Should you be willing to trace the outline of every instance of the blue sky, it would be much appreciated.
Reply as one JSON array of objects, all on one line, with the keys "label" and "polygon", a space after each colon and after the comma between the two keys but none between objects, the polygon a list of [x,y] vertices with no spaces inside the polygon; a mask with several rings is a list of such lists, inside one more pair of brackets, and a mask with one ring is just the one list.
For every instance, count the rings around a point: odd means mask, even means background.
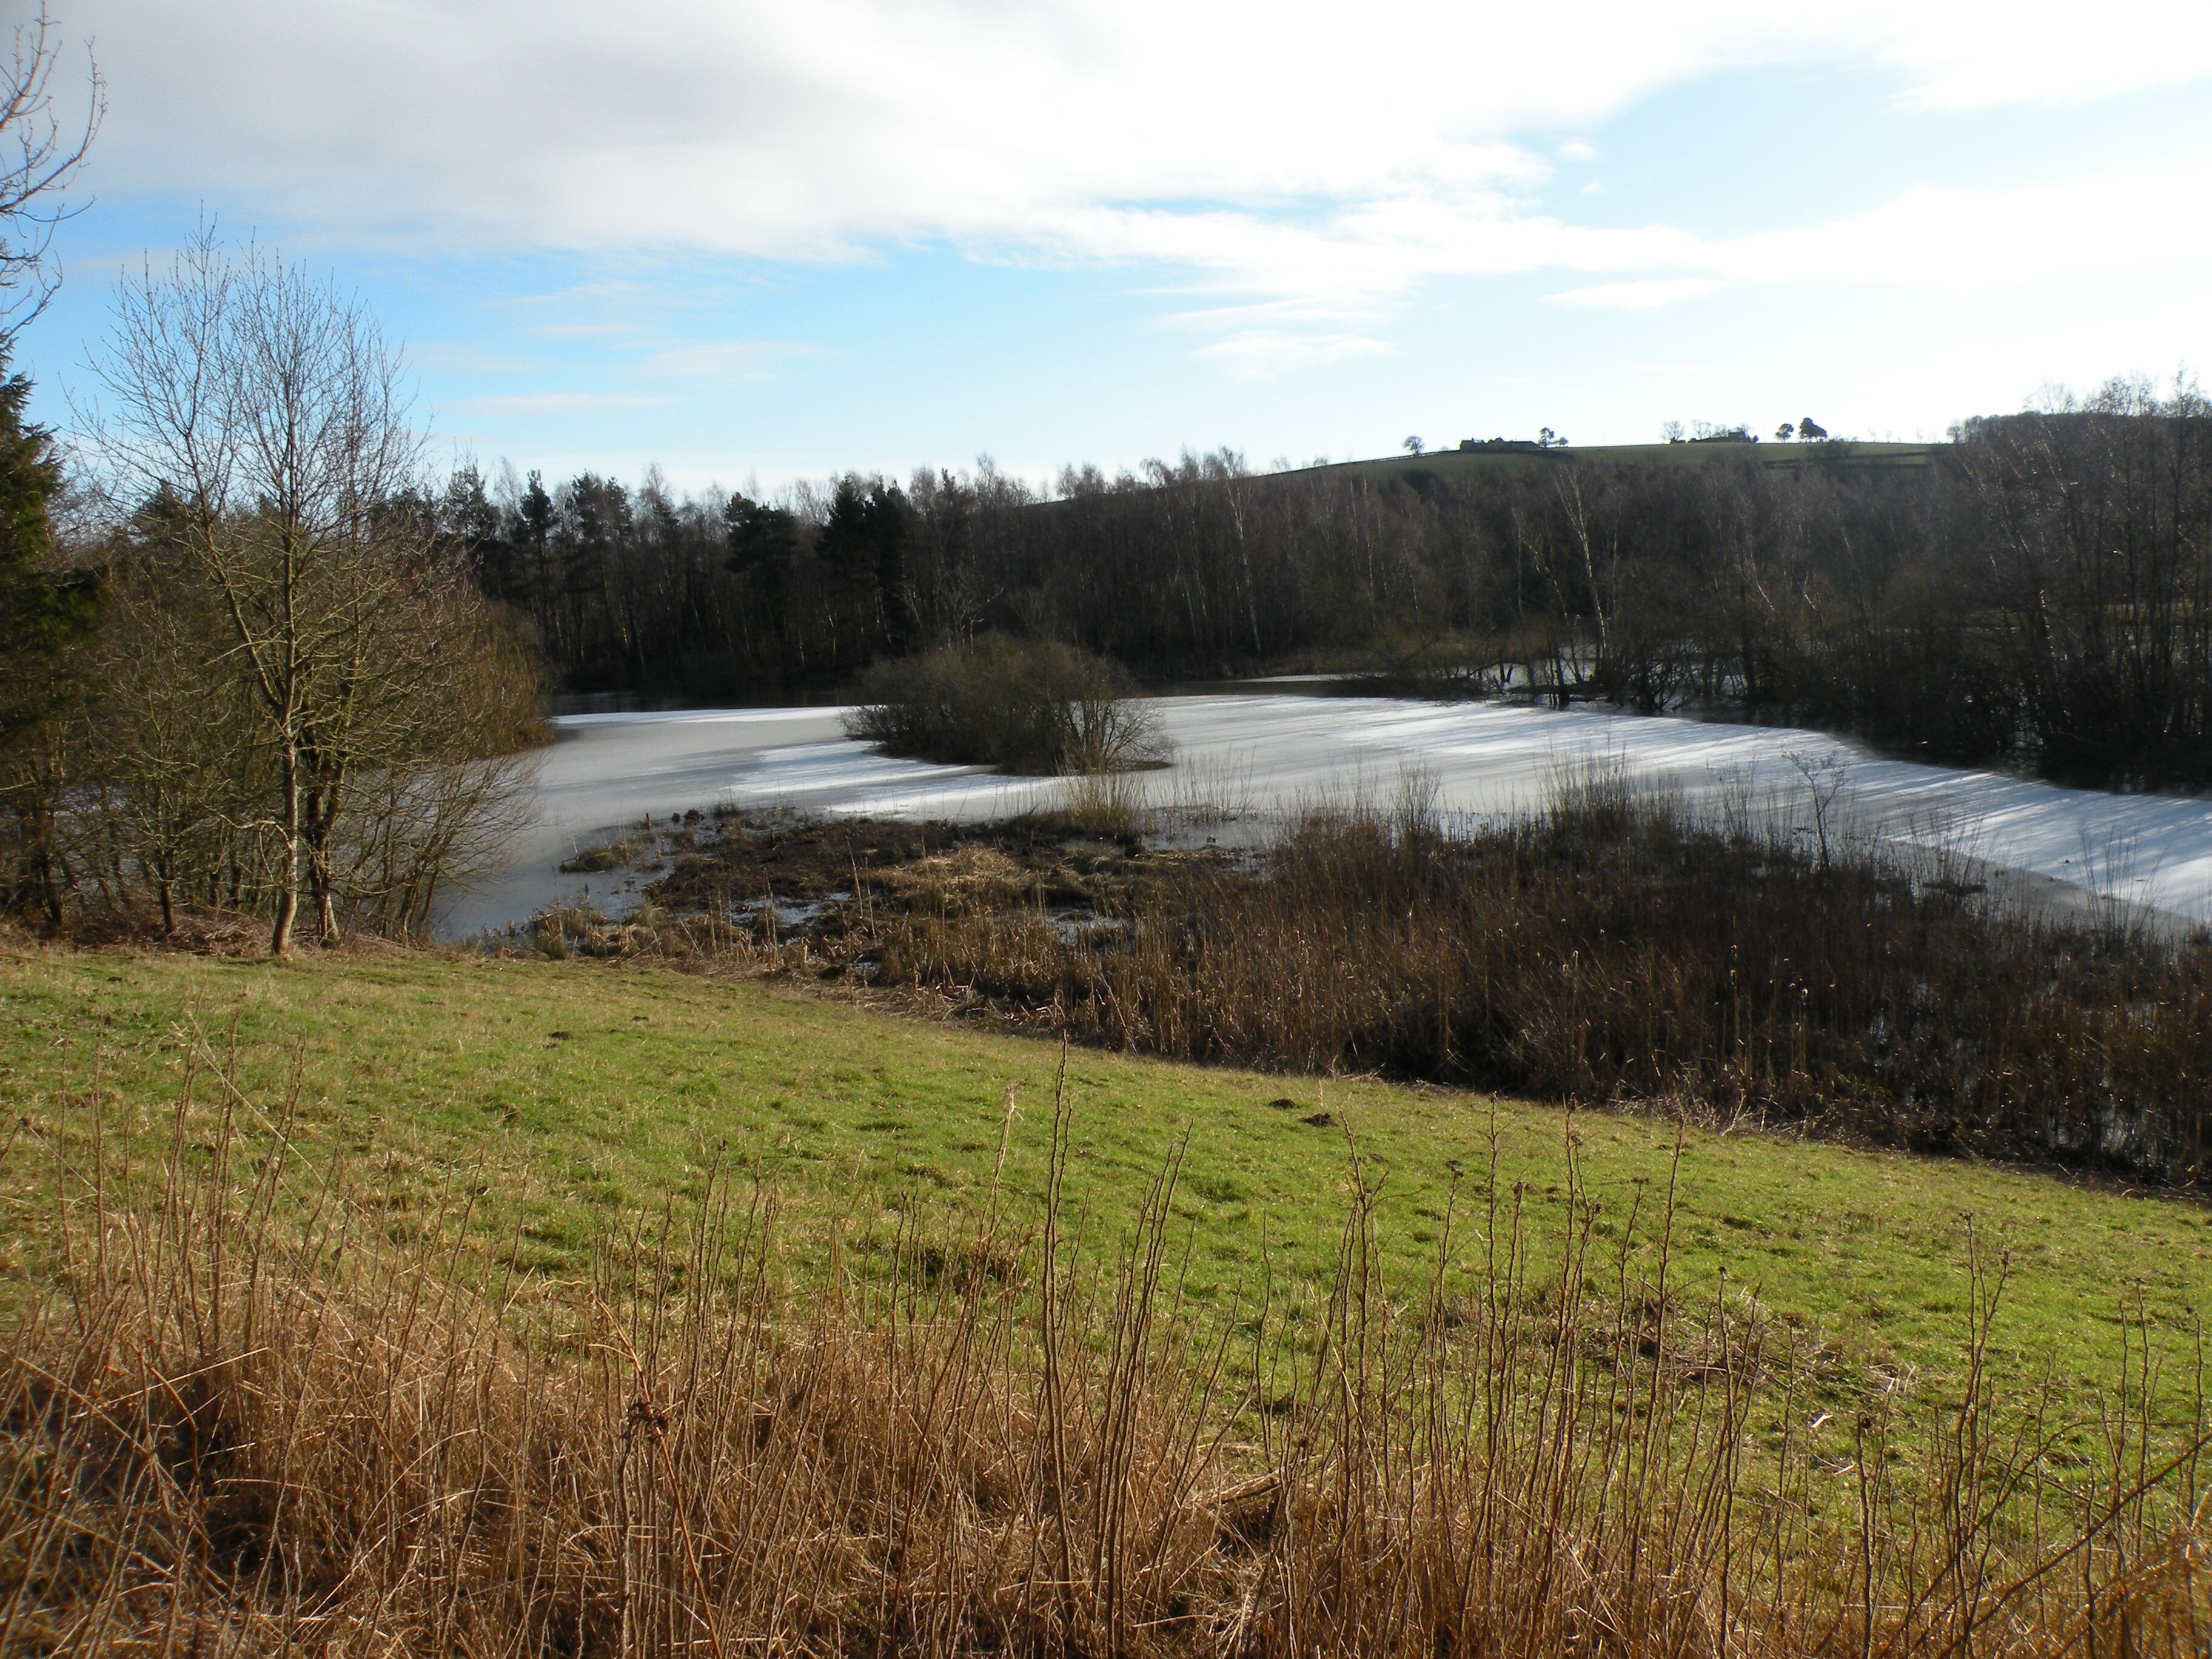
[{"label": "blue sky", "polygon": [[120,268],[169,248],[207,212],[359,289],[407,349],[441,443],[492,463],[767,488],[836,470],[997,462],[1024,475],[1229,445],[1260,465],[1553,428],[1581,443],[1651,441],[1667,419],[1774,424],[1809,414],[1841,434],[1907,437],[2120,373],[2166,378],[2212,357],[2212,6],[1893,3],[1790,15],[1768,6],[1349,6],[966,0],[489,3],[428,0],[55,0],[61,30],[96,47],[112,112],[81,186],[93,203],[61,235],[65,287],[18,345],[45,419],[64,426]]}]

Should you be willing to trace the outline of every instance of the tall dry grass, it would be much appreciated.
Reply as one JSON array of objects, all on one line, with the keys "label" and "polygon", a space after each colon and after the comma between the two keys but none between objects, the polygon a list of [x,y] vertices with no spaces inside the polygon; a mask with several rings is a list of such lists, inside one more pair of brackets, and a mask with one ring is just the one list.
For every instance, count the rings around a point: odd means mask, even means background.
[{"label": "tall dry grass", "polygon": [[1796,842],[1741,811],[1706,822],[1601,776],[1565,787],[1547,808],[1510,822],[1448,826],[1425,799],[1304,811],[1255,860],[1166,866],[1109,925],[1071,932],[1030,909],[972,907],[891,917],[880,928],[886,981],[943,987],[1053,1017],[1079,1038],[1176,1057],[1310,1073],[1375,1071],[1582,1102],[1662,1101],[1711,1119],[1816,1127],[1913,1148],[2059,1160],[2191,1186],[2212,1175],[2212,946],[2154,939],[2113,917],[2069,920],[1991,900],[1956,869],[1908,869],[1837,833]]},{"label": "tall dry grass", "polygon": [[1469,1181],[1425,1284],[1387,1283],[1356,1146],[1334,1280],[1310,1303],[1264,1281],[1231,1319],[1201,1316],[1182,1292],[1174,1158],[1151,1183],[1136,1224],[1110,1252],[1076,1237],[1059,1194],[1080,1127],[1056,1103],[1050,1182],[1031,1228],[994,1191],[977,1213],[853,1238],[821,1279],[787,1283],[775,1200],[712,1179],[698,1201],[611,1227],[587,1279],[550,1285],[509,1270],[465,1194],[428,1217],[394,1208],[374,1182],[307,1165],[216,1068],[193,1072],[159,1167],[132,1168],[97,1116],[55,1138],[46,1262],[15,1281],[0,1381],[0,1652],[29,1654],[1437,1654],[1678,1656],[2202,1654],[2207,1639],[2203,1409],[2170,1421],[2152,1405],[2150,1332],[2130,1328],[2131,1382],[2074,1419],[2057,1398],[2001,1398],[1983,1361],[2001,1313],[2005,1267],[1974,1251],[1955,1389],[1911,1411],[1871,1387],[1839,1414],[1813,1411],[1818,1366],[1747,1297],[1689,1295],[1670,1269],[1671,1194],[1607,1218],[1579,1185],[1541,1212],[1494,1179]]}]

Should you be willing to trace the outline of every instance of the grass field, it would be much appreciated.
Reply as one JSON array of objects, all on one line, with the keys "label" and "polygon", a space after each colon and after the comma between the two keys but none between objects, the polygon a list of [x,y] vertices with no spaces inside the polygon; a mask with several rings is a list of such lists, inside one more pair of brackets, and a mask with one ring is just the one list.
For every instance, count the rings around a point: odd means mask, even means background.
[{"label": "grass field", "polygon": [[[83,1156],[84,1104],[97,1082],[111,1133],[150,1137],[165,1127],[193,1045],[230,1054],[246,1095],[271,1112],[295,1085],[301,1149],[377,1165],[421,1214],[469,1200],[513,1262],[546,1275],[574,1274],[609,1221],[696,1190],[718,1155],[774,1186],[799,1261],[840,1229],[872,1236],[977,1203],[991,1182],[1009,1094],[1016,1109],[1004,1174],[1012,1214],[1034,1218],[1043,1176],[1058,1051],[1052,1044],[867,1011],[775,988],[604,966],[398,954],[310,957],[288,966],[184,956],[31,950],[0,955],[0,1106],[6,1118],[7,1267],[18,1272],[38,1250],[39,1207],[60,1147]],[[1683,1283],[1755,1296],[1773,1318],[1832,1355],[1832,1376],[1944,1376],[1957,1364],[1966,1299],[1966,1229],[2010,1254],[2012,1273],[1994,1352],[2010,1376],[2095,1389],[2114,1376],[2124,1321],[2143,1310],[2180,1340],[2212,1286],[2212,1215],[2194,1206],[2073,1187],[2051,1176],[1760,1137],[1683,1134],[1674,1244]],[[1437,1091],[1200,1069],[1076,1049],[1067,1066],[1074,1133],[1066,1202],[1110,1255],[1164,1158],[1188,1137],[1177,1209],[1193,1295],[1226,1310],[1271,1262],[1276,1290],[1327,1279],[1350,1197],[1349,1143],[1381,1188],[1378,1217],[1386,1260],[1411,1283],[1431,1268],[1455,1179],[1460,1214],[1482,1223],[1493,1122],[1502,1198],[1522,1182],[1538,1226],[1567,1186],[1564,1112]],[[1641,1200],[1647,1226],[1673,1175],[1677,1132],[1649,1118],[1588,1112],[1575,1117],[1587,1189],[1607,1204],[1605,1231]]]},{"label": "grass field", "polygon": [[27,948],[0,955],[0,1650],[44,1653],[1100,1654],[1178,1656],[1607,1653],[1630,1659],[2202,1655],[2207,1427],[2192,1306],[2209,1282],[2203,1212],[2004,1171],[1813,1146],[1343,1080],[1324,1085],[1071,1052],[1062,1112],[1052,1044],[740,983],[592,963],[351,952],[289,963]]},{"label": "grass field", "polygon": [[1459,450],[1449,447],[1422,453],[1339,463],[1304,470],[1316,472],[1354,471],[1377,478],[1404,477],[1419,472],[1448,482],[1575,459],[1597,464],[1654,463],[1664,465],[1698,466],[1749,459],[1768,467],[1789,466],[1815,459],[1832,465],[1842,461],[1856,466],[1925,466],[1934,447],[1926,443],[1870,442],[1786,443],[1769,440],[1754,445],[1696,442],[1558,447],[1551,450]]}]

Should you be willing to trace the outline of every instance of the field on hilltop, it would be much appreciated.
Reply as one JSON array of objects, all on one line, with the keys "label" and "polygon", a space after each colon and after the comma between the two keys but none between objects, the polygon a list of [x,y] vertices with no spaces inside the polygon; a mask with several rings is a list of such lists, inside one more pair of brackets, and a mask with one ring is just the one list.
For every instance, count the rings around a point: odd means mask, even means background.
[{"label": "field on hilltop", "polygon": [[1805,442],[1766,441],[1756,443],[1687,441],[1675,443],[1538,447],[1531,443],[1503,443],[1466,449],[1447,447],[1421,453],[1325,464],[1294,470],[1297,475],[1364,477],[1376,482],[1395,480],[1423,488],[1429,482],[1457,483],[1575,461],[1600,465],[1634,465],[1649,464],[1691,469],[1747,460],[1772,469],[1792,469],[1811,465],[1863,470],[1923,468],[1930,463],[1936,446],[1924,442],[1833,441]]}]

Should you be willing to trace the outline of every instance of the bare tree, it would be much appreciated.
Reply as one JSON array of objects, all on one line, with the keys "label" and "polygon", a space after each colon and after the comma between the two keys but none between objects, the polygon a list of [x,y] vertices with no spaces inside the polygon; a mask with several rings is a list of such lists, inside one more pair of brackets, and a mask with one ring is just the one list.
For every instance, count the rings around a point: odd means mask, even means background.
[{"label": "bare tree", "polygon": [[105,83],[88,49],[88,95],[82,121],[65,123],[56,107],[53,77],[62,53],[52,20],[43,4],[35,17],[14,27],[9,58],[0,65],[0,349],[41,310],[60,280],[51,255],[56,227],[77,210],[61,199],[89,150],[106,112]]},{"label": "bare tree", "polygon": [[422,437],[412,422],[400,358],[361,302],[263,249],[221,246],[205,228],[162,273],[149,269],[120,286],[113,337],[95,362],[104,401],[79,414],[119,496],[140,501],[170,493],[181,561],[210,597],[224,633],[223,659],[241,684],[272,783],[246,825],[276,841],[271,951],[289,949],[302,894],[311,897],[323,938],[337,932],[343,826],[364,787],[389,795],[401,776],[476,758],[456,751],[453,734],[482,728],[465,703],[470,684],[444,671],[453,658],[483,652],[486,612],[471,592],[466,609],[419,480]]},{"label": "bare tree", "polygon": [[477,875],[527,813],[538,681],[536,662],[459,568],[430,559],[413,562],[404,597],[393,609],[379,647],[375,689],[352,733],[351,769],[316,795],[317,815],[308,827],[307,884],[321,932],[327,939],[340,925],[392,936],[427,933],[443,889]]},{"label": "bare tree", "polygon": [[[118,890],[132,874],[152,894],[165,936],[174,933],[182,889],[198,877],[212,905],[222,898],[219,871],[235,861],[232,824],[255,793],[252,720],[233,679],[220,672],[225,625],[201,592],[171,580],[142,557],[114,560],[103,625],[92,649],[90,670],[105,688],[96,702],[82,710],[76,744],[84,841],[96,844],[106,855],[90,862],[114,869]],[[116,908],[128,906],[127,891],[110,895]]]}]

